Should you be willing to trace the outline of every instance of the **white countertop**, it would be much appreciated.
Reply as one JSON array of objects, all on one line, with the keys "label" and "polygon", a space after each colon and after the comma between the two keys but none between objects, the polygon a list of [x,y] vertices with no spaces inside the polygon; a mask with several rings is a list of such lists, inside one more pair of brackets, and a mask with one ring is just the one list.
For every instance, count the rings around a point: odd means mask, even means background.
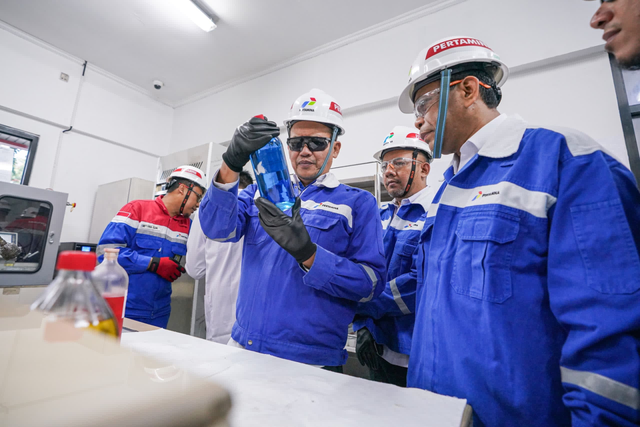
[{"label": "white countertop", "polygon": [[466,400],[442,396],[415,388],[402,388],[327,371],[306,365],[219,344],[179,333],[159,329],[154,331],[125,333],[122,338],[122,346],[167,363],[167,369],[174,367],[186,369],[196,376],[218,383],[231,392],[232,404],[230,419],[231,425],[237,427],[269,426],[280,427],[293,426],[387,427],[404,426],[439,427],[461,427]]}]

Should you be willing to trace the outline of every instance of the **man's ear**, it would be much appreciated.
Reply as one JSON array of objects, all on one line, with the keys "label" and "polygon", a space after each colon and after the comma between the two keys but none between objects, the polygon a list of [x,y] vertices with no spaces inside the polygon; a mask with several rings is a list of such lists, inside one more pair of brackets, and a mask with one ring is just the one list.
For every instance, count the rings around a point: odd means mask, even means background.
[{"label": "man's ear", "polygon": [[428,163],[424,163],[422,164],[421,165],[421,169],[422,175],[423,173],[426,178],[429,175],[430,171],[430,164]]},{"label": "man's ear", "polygon": [[467,108],[476,102],[476,101],[480,96],[480,88],[479,81],[476,77],[470,76],[466,76],[459,85],[461,94],[462,101],[463,105]]},{"label": "man's ear", "polygon": [[341,142],[339,141],[335,141],[334,144],[333,154],[332,154],[334,159],[337,158],[341,148]]}]

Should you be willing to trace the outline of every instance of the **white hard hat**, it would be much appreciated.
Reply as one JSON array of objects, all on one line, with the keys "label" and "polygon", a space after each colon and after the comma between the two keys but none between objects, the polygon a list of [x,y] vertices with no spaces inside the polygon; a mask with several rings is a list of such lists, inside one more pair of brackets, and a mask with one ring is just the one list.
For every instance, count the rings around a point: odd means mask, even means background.
[{"label": "white hard hat", "polygon": [[432,158],[432,153],[427,143],[423,141],[415,129],[403,126],[396,126],[387,136],[384,140],[382,148],[372,156],[378,161],[381,161],[385,153],[389,151],[398,149],[419,150],[427,154],[427,159],[429,163]]},{"label": "white hard hat", "polygon": [[297,121],[312,121],[322,123],[339,129],[338,136],[345,133],[343,126],[343,118],[340,106],[333,97],[318,89],[312,89],[312,90],[298,97],[291,106],[288,118],[284,122],[288,129]]},{"label": "white hard hat", "polygon": [[398,103],[401,111],[407,113],[413,113],[413,96],[415,92],[416,85],[429,79],[439,80],[439,75],[442,70],[453,68],[462,64],[483,64],[486,71],[492,73],[497,87],[501,87],[507,79],[509,72],[507,65],[488,46],[478,39],[467,37],[450,37],[437,42],[420,52],[411,66],[408,83],[400,95]]},{"label": "white hard hat", "polygon": [[177,168],[172,172],[168,178],[169,183],[173,178],[180,178],[191,181],[203,189],[203,191],[206,191],[206,185],[207,183],[205,173],[201,169],[188,165],[182,165]]}]

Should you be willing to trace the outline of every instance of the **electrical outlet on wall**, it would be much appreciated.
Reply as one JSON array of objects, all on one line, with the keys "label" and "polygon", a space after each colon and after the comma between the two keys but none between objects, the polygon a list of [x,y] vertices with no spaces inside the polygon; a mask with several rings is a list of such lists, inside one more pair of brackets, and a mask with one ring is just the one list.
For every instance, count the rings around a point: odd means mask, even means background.
[{"label": "electrical outlet on wall", "polygon": [[69,75],[65,73],[61,73],[60,76],[60,80],[67,82],[69,81]]}]

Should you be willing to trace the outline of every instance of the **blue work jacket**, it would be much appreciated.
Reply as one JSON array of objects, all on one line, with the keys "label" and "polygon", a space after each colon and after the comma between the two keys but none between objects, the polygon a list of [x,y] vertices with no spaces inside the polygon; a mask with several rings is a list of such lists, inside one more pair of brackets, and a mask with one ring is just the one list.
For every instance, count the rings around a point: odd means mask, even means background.
[{"label": "blue work jacket", "polygon": [[427,187],[419,193],[414,201],[404,200],[400,207],[392,202],[379,210],[383,228],[383,238],[387,269],[387,281],[384,291],[376,298],[358,305],[358,319],[354,323],[354,331],[366,326],[378,344],[383,344],[395,352],[409,355],[415,319],[416,270],[411,268],[413,256],[423,228],[426,212],[434,195]]},{"label": "blue work jacket", "polygon": [[215,180],[203,199],[199,215],[202,229],[209,238],[233,243],[244,236],[242,267],[236,310],[236,322],[232,331],[232,338],[248,349],[308,364],[334,366],[345,364],[347,357],[345,347],[349,325],[353,319],[358,301],[368,300],[382,292],[385,278],[385,263],[382,242],[382,232],[376,201],[370,193],[341,184],[331,173],[305,188],[298,188],[302,204],[300,212],[311,239],[317,246],[315,260],[309,271],[305,272],[291,255],[279,246],[262,228],[254,201],[259,194],[255,185],[249,186],[237,197],[237,183],[228,192],[216,187]]},{"label": "blue work jacket", "polygon": [[474,426],[634,426],[640,424],[640,255],[640,195],[632,174],[588,136],[572,130],[555,131],[531,127],[515,116],[503,121],[475,156],[455,175],[451,167],[428,212],[419,247],[416,322],[409,365],[408,385],[467,399],[474,411]]},{"label": "blue work jacket", "polygon": [[98,244],[97,253],[101,254],[105,248],[119,248],[118,262],[129,274],[129,283],[125,313],[139,317],[160,317],[170,313],[172,288],[171,283],[157,274],[146,270],[152,257],[182,258],[186,253],[186,246],[191,220],[181,215],[171,217],[160,196],[153,200],[136,200],[129,203],[120,210],[108,225],[102,235]]}]

